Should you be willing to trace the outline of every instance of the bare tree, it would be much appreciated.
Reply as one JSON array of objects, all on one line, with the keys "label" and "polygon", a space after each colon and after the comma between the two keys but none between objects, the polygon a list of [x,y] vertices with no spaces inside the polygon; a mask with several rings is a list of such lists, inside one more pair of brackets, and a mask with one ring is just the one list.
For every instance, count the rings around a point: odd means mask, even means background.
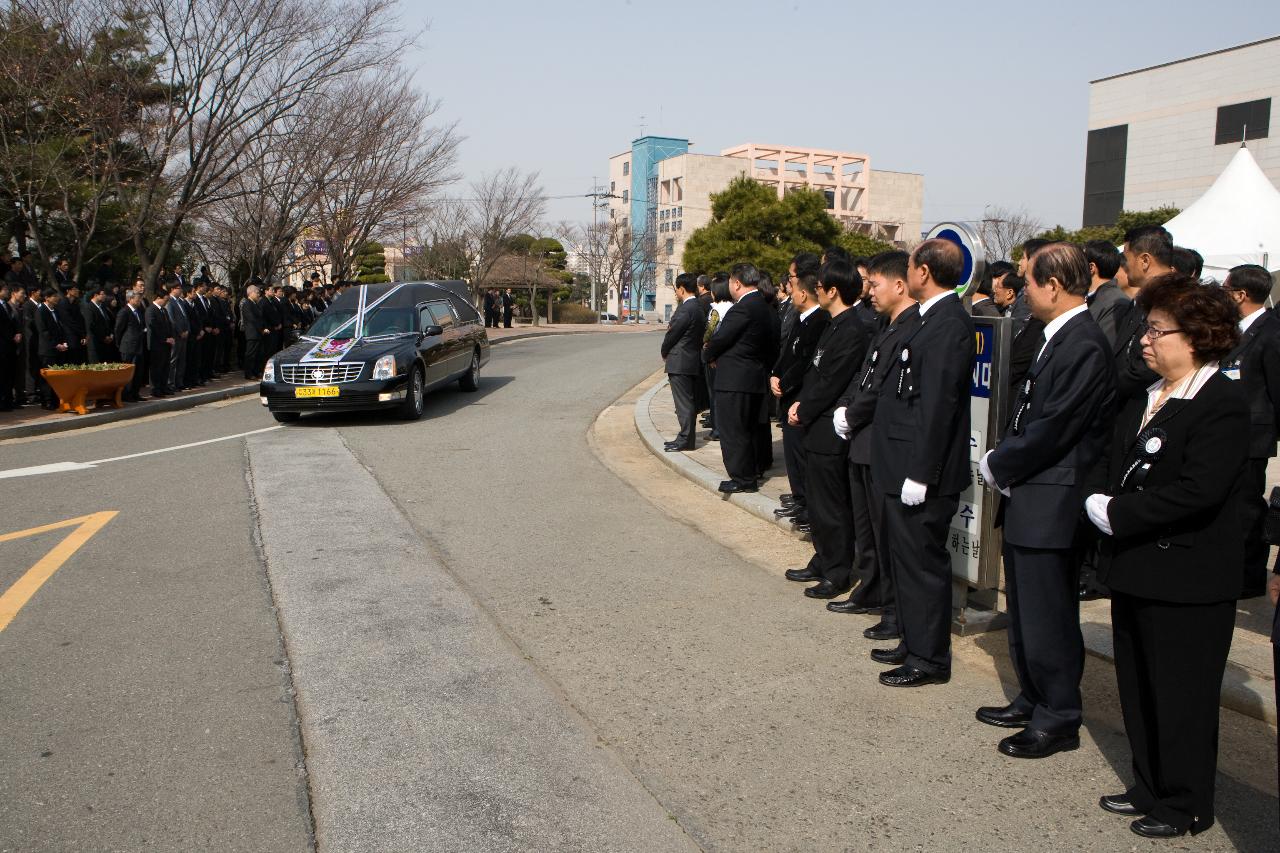
[{"label": "bare tree", "polygon": [[1023,208],[1014,210],[1000,206],[988,206],[984,211],[983,219],[978,225],[978,231],[987,253],[988,262],[1011,258],[1013,249],[1045,229],[1043,224]]},{"label": "bare tree", "polygon": [[630,230],[613,217],[600,221],[584,224],[564,222],[557,227],[556,236],[567,244],[572,244],[582,256],[586,264],[588,278],[597,286],[595,291],[596,303],[591,306],[595,312],[604,311],[610,290],[620,290],[627,272],[632,267],[634,250]]},{"label": "bare tree", "polygon": [[241,179],[252,166],[256,141],[281,133],[285,122],[300,111],[315,108],[312,99],[342,79],[373,69],[390,67],[398,51],[408,44],[391,10],[396,0],[245,0],[233,4],[217,0],[117,0],[139,13],[151,28],[154,54],[160,59],[159,78],[172,94],[165,105],[151,110],[133,140],[146,154],[151,168],[145,178],[117,187],[132,209],[135,248],[150,287],[191,216],[216,201],[251,191]]},{"label": "bare tree", "polygon": [[315,202],[309,224],[326,242],[333,278],[346,278],[361,247],[379,231],[422,218],[433,194],[457,179],[454,169],[459,138],[453,125],[431,124],[439,105],[414,89],[403,72],[397,80],[371,76],[351,81],[333,98],[333,107],[325,112],[335,118],[323,135],[314,178]]},{"label": "bare tree", "polygon": [[544,215],[546,200],[537,172],[523,173],[514,166],[489,174],[470,185],[474,197],[468,204],[459,207],[455,215],[462,217],[460,232],[465,235],[468,252],[471,257],[472,289],[477,294],[485,287],[496,264],[510,252],[508,248],[511,238],[519,234],[533,232]]}]

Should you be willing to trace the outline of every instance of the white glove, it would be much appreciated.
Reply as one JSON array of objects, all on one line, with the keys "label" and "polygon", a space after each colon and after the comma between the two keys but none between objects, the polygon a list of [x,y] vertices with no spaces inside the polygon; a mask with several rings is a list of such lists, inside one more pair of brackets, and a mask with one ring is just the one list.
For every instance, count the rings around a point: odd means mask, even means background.
[{"label": "white glove", "polygon": [[1005,496],[1010,497],[1012,492],[1006,487],[1001,487],[997,484],[993,474],[990,469],[988,462],[989,456],[995,451],[989,450],[983,456],[980,461],[980,474],[986,486],[997,490]]},{"label": "white glove", "polygon": [[1096,493],[1087,498],[1085,502],[1085,508],[1089,519],[1101,532],[1107,535],[1114,535],[1108,516],[1108,507],[1112,497],[1104,494]]},{"label": "white glove", "polygon": [[915,506],[924,502],[927,492],[927,485],[911,480],[910,478],[905,478],[901,490],[901,503],[906,506]]},{"label": "white glove", "polygon": [[838,407],[833,414],[833,423],[836,434],[843,439],[849,439],[851,432],[846,415],[847,407]]}]

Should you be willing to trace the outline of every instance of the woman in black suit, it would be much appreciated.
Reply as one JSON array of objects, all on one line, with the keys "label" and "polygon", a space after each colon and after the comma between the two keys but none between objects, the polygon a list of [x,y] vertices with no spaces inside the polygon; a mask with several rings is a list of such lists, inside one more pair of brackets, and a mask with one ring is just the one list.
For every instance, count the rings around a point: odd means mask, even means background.
[{"label": "woman in black suit", "polygon": [[1238,339],[1238,311],[1227,293],[1174,272],[1147,284],[1136,300],[1148,319],[1142,342],[1144,361],[1162,378],[1124,408],[1118,417],[1109,462],[1108,494],[1094,494],[1085,501],[1088,517],[1104,534],[1099,578],[1111,589],[1117,679],[1124,720],[1131,748],[1135,782],[1126,793],[1101,797],[1102,809],[1135,818],[1130,829],[1142,836],[1160,838],[1200,832],[1213,825],[1219,698],[1243,578],[1243,534],[1239,513],[1248,452],[1249,406],[1237,384],[1219,372],[1218,360],[1229,353]]}]

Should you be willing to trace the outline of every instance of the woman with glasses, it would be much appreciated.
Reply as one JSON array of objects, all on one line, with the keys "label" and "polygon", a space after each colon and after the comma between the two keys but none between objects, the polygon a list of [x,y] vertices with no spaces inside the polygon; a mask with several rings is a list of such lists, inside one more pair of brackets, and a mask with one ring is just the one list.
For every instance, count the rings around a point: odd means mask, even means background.
[{"label": "woman with glasses", "polygon": [[1249,409],[1240,387],[1220,371],[1219,363],[1237,343],[1239,313],[1232,299],[1219,288],[1205,286],[1183,274],[1169,272],[1142,288],[1136,303],[1148,319],[1141,338],[1143,361],[1161,377],[1145,393],[1132,398],[1117,419],[1108,468],[1108,491],[1086,499],[1087,517],[1104,533],[1099,577],[1111,590],[1117,682],[1135,777],[1127,792],[1101,797],[1100,806],[1109,812],[1132,817],[1131,831],[1146,837],[1163,838],[1201,832],[1213,824],[1220,691],[1242,586],[1243,540],[1239,511],[1248,455]]}]

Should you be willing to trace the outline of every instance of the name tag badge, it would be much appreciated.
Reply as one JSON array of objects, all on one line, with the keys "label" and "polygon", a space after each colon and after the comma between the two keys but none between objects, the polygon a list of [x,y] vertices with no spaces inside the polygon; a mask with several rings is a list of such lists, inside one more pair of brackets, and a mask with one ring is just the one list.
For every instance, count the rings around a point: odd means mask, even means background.
[{"label": "name tag badge", "polygon": [[823,355],[823,350],[818,349],[813,358],[812,363],[814,367],[818,366]]}]

